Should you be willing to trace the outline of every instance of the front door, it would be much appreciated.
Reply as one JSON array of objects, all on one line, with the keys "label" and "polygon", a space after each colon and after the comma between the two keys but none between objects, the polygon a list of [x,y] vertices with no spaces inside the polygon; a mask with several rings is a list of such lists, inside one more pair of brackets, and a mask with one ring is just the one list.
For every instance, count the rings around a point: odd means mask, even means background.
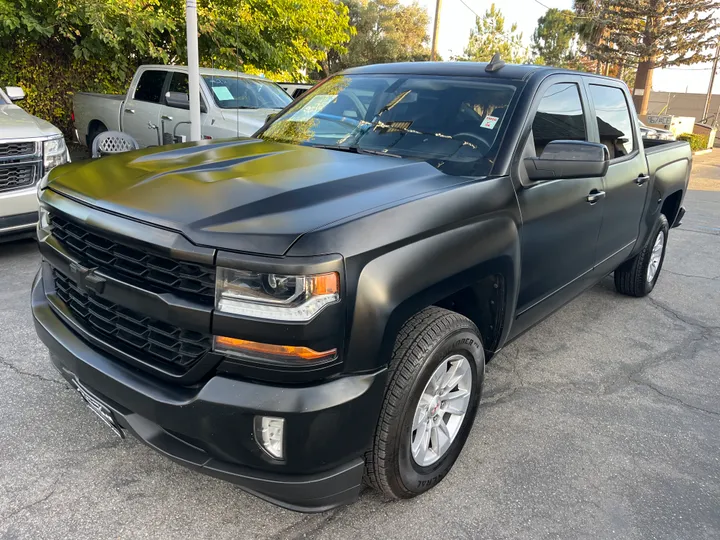
[{"label": "front door", "polygon": [[[512,330],[515,335],[556,309],[589,285],[595,261],[596,244],[603,218],[603,177],[577,179],[563,178],[546,181],[531,182],[525,178],[517,194],[522,215],[521,244],[521,280],[516,313],[518,318]],[[571,76],[563,76],[559,79],[551,79],[539,91],[540,99],[532,121],[532,129],[526,142],[523,157],[539,157],[547,143],[557,140],[589,141],[589,126],[581,79]],[[524,167],[521,159],[517,167]],[[519,172],[518,177],[523,180],[523,174]]]},{"label": "front door", "polygon": [[121,112],[122,116],[122,130],[136,139],[141,147],[154,146],[161,144],[159,138],[161,99],[168,71],[160,70],[147,70],[142,73],[136,83],[135,88],[131,88],[129,94],[133,97],[126,101]]},{"label": "front door", "polygon": [[597,245],[597,264],[606,271],[611,270],[627,258],[637,240],[641,218],[647,198],[647,191],[649,187],[648,167],[644,155],[640,152],[637,134],[629,107],[628,97],[621,87],[609,83],[597,84],[588,84],[588,94],[596,117],[599,142],[608,148],[610,160],[609,168],[605,180],[605,188],[606,195],[603,222]]}]

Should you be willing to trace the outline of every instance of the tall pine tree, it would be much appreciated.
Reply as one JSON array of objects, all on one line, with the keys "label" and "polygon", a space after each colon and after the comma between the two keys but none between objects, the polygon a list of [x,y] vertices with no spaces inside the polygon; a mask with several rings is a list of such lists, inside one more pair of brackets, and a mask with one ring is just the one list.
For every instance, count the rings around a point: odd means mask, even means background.
[{"label": "tall pine tree", "polygon": [[622,59],[637,66],[633,96],[639,114],[646,114],[654,69],[672,66],[687,65],[710,60],[717,42],[720,23],[714,16],[714,10],[720,9],[720,0],[591,0],[579,4],[592,4],[596,8],[592,16],[598,26],[602,27],[602,33],[609,38],[603,39],[594,45],[599,57],[610,59]]}]

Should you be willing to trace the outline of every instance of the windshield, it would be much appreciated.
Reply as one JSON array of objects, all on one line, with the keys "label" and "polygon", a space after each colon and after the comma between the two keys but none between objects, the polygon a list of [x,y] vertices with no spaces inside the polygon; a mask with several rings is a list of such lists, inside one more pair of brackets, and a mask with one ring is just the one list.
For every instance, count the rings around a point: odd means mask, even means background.
[{"label": "windshield", "polygon": [[288,105],[292,100],[281,88],[272,82],[249,78],[226,76],[205,75],[203,77],[213,95],[214,100],[218,107],[225,109],[243,108],[254,109],[266,108],[273,109],[281,109]]},{"label": "windshield", "polygon": [[10,101],[2,90],[0,88],[0,104],[9,104],[10,102]]},{"label": "windshield", "polygon": [[318,146],[360,153],[380,153],[392,156],[422,160],[449,174],[479,176],[488,174],[507,123],[505,116],[515,90],[514,86],[480,82],[457,77],[409,76],[383,76],[358,74],[335,76],[304,96],[258,136],[264,139],[280,142]]}]

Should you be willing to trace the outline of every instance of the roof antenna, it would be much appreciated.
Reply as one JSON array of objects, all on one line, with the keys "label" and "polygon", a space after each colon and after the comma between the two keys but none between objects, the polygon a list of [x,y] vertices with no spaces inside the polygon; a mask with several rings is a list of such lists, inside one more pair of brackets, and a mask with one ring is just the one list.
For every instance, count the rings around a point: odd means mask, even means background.
[{"label": "roof antenna", "polygon": [[485,69],[486,72],[490,73],[498,71],[503,67],[504,67],[505,63],[501,58],[499,52],[494,54],[491,60],[487,65]]}]

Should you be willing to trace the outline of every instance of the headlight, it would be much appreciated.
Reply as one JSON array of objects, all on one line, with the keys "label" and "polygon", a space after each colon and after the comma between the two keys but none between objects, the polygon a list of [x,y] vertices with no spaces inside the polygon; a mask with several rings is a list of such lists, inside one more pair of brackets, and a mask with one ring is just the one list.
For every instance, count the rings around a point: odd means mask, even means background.
[{"label": "headlight", "polygon": [[69,153],[63,137],[59,137],[44,141],[43,146],[43,156],[44,174],[46,174],[55,167],[67,163],[69,160]]},{"label": "headlight", "polygon": [[216,307],[219,311],[263,319],[292,322],[305,322],[310,320],[327,306],[339,301],[339,276],[335,272],[306,276],[265,273],[229,269],[219,267],[217,271],[216,292]]}]

